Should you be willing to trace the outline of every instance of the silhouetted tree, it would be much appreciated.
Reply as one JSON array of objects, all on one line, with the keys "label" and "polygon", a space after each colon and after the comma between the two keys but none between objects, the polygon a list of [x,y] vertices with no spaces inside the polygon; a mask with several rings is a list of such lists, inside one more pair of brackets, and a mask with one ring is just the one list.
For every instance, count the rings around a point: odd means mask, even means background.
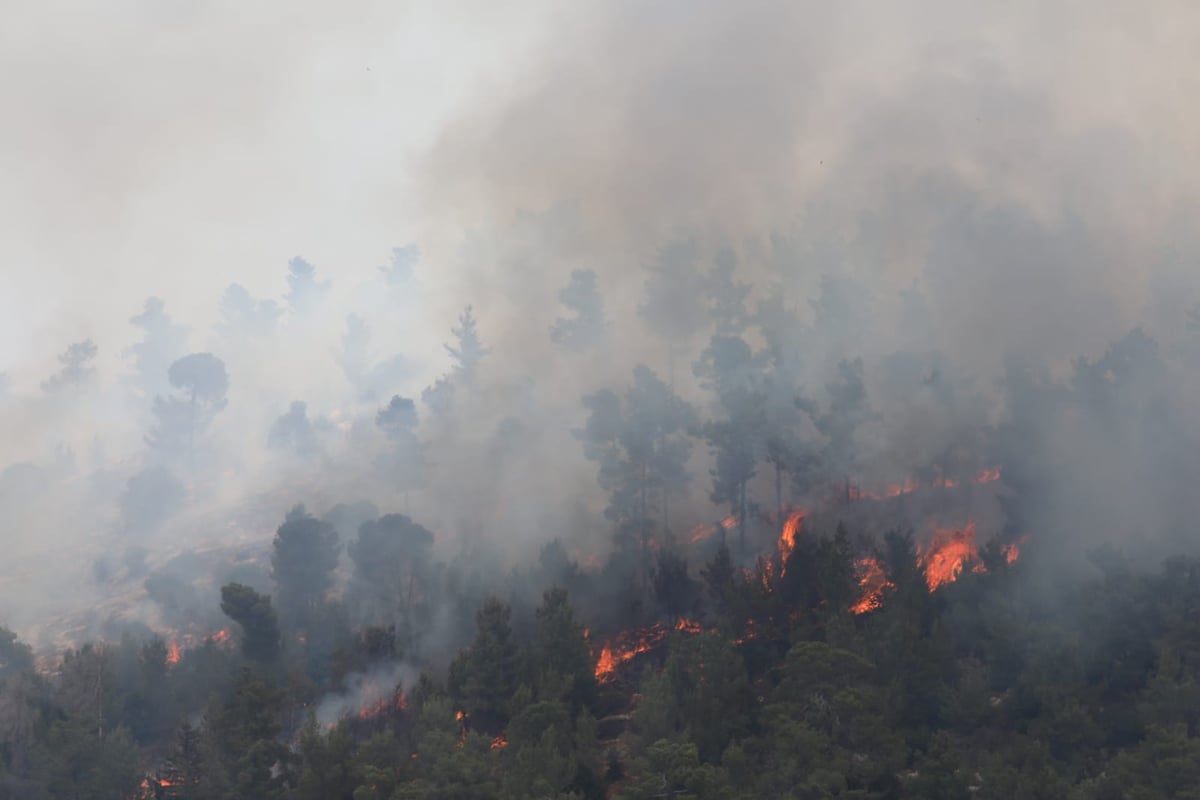
[{"label": "silhouetted tree", "polygon": [[33,667],[33,656],[32,649],[27,645],[19,641],[16,634],[4,627],[0,627],[0,684],[7,677]]},{"label": "silhouetted tree", "polygon": [[153,447],[168,454],[185,454],[191,467],[195,466],[196,439],[203,434],[212,420],[227,405],[228,378],[224,363],[211,353],[194,353],[175,361],[168,370],[168,379],[176,394],[165,397],[160,396],[155,399],[154,410],[158,423],[146,441]]},{"label": "silhouetted tree", "polygon": [[696,243],[690,240],[679,240],[660,249],[654,262],[646,266],[645,299],[638,311],[652,333],[664,342],[668,350],[668,384],[674,386],[674,364],[676,356],[686,348],[691,338],[699,332],[706,321],[704,311],[706,289],[704,274],[697,267],[699,255]]},{"label": "silhouetted tree", "polygon": [[409,244],[392,248],[390,264],[377,268],[385,277],[386,282],[393,287],[405,284],[411,279],[414,268],[419,261],[421,253],[419,247],[415,244]]},{"label": "silhouetted tree", "polygon": [[187,328],[176,324],[166,312],[164,303],[160,298],[152,297],[146,300],[142,312],[130,318],[130,323],[142,330],[142,339],[127,350],[133,356],[137,385],[145,397],[151,398],[168,390],[167,373],[170,364],[185,352],[188,332]]},{"label": "silhouetted tree", "polygon": [[600,342],[605,334],[606,324],[602,298],[596,286],[596,273],[591,270],[576,270],[571,273],[569,283],[558,292],[559,302],[575,316],[556,319],[550,330],[551,341],[574,350],[584,350]]},{"label": "silhouetted tree", "polygon": [[696,432],[707,440],[716,458],[716,464],[710,472],[713,482],[710,497],[714,503],[727,505],[738,522],[740,550],[744,556],[747,519],[750,509],[747,486],[756,473],[756,463],[765,443],[766,423],[766,398],[759,360],[741,337],[715,336],[694,367],[694,371],[704,387],[715,393],[720,418],[706,422]]},{"label": "silhouetted tree", "polygon": [[288,290],[283,297],[294,314],[306,315],[312,313],[321,303],[330,290],[330,281],[320,282],[316,281],[316,269],[312,264],[298,256],[289,261],[287,278]]},{"label": "silhouetted tree", "polygon": [[232,341],[245,336],[264,336],[272,333],[282,312],[277,303],[271,300],[255,300],[241,284],[233,283],[223,292],[220,303],[222,336]]},{"label": "silhouetted tree", "polygon": [[750,285],[736,282],[735,275],[737,261],[734,252],[729,248],[723,248],[718,251],[713,268],[706,278],[706,289],[709,300],[709,314],[713,322],[715,335],[719,337],[735,337],[741,335],[750,319],[745,304],[751,289]]},{"label": "silhouetted tree", "polygon": [[58,358],[61,367],[60,371],[42,383],[43,390],[49,393],[78,388],[91,381],[95,374],[95,369],[92,364],[99,350],[90,338],[70,345]]},{"label": "silhouetted tree", "polygon": [[292,401],[288,412],[276,419],[268,433],[267,444],[272,449],[290,451],[300,456],[311,456],[317,453],[319,448],[315,429],[307,416],[307,405],[302,401]]},{"label": "silhouetted tree", "polygon": [[424,630],[427,623],[425,609],[430,588],[428,584],[434,538],[431,532],[404,515],[388,514],[379,519],[363,523],[355,540],[350,543],[348,551],[354,566],[352,593],[367,619],[373,622],[400,622],[408,646]]},{"label": "silhouetted tree", "polygon": [[587,396],[582,401],[590,413],[584,428],[573,432],[583,443],[585,456],[599,465],[598,482],[610,495],[605,514],[623,535],[636,535],[644,551],[655,528],[654,520],[661,509],[664,529],[669,526],[668,501],[671,494],[681,492],[686,486],[688,476],[685,467],[690,449],[685,430],[694,422],[694,410],[680,399],[644,365],[634,369],[634,384],[623,399],[607,389]]},{"label": "silhouetted tree", "polygon": [[337,532],[332,525],[307,513],[303,505],[297,505],[288,513],[284,522],[278,529],[273,542],[272,564],[272,577],[276,584],[280,611],[286,619],[294,620],[301,628],[309,625],[333,584],[333,573],[337,566],[340,549]]},{"label": "silhouetted tree", "polygon": [[849,476],[857,471],[859,450],[856,440],[856,434],[862,425],[876,418],[868,403],[861,358],[851,362],[839,362],[837,378],[826,386],[829,402],[828,410],[816,419],[817,427],[827,439],[821,457],[825,474]]},{"label": "silhouetted tree", "polygon": [[242,652],[248,659],[262,663],[271,663],[277,659],[280,651],[280,635],[277,616],[269,596],[260,594],[248,586],[231,582],[221,588],[221,611],[242,628]]},{"label": "silhouetted tree", "polygon": [[455,345],[447,344],[443,346],[455,362],[454,375],[460,378],[468,385],[472,385],[476,378],[478,367],[485,356],[489,354],[490,349],[483,346],[477,328],[472,306],[468,305],[460,315],[458,327],[451,329],[455,340]]},{"label": "silhouetted tree", "polygon": [[376,424],[385,434],[394,447],[385,467],[394,477],[397,485],[404,493],[406,507],[410,490],[420,487],[424,463],[424,448],[415,432],[418,421],[416,405],[412,399],[394,395],[387,406],[376,414]]}]

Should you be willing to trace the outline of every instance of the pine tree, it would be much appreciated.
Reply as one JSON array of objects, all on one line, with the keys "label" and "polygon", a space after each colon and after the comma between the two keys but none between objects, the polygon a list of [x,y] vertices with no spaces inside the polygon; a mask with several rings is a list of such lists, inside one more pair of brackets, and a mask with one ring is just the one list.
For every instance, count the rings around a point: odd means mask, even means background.
[{"label": "pine tree", "polygon": [[493,597],[488,599],[478,612],[476,636],[472,644],[451,664],[448,685],[452,696],[469,716],[474,728],[492,735],[498,734],[505,726],[511,712],[511,701],[517,686],[517,648],[512,638],[510,606]]},{"label": "pine tree", "polygon": [[468,305],[460,315],[458,327],[451,329],[455,340],[455,345],[447,344],[443,346],[455,361],[454,374],[458,376],[468,385],[473,385],[476,379],[479,365],[490,352],[489,348],[484,347],[480,338],[472,306]]},{"label": "pine tree", "polygon": [[333,573],[337,566],[340,550],[337,531],[331,524],[308,514],[303,505],[297,505],[288,513],[284,522],[277,530],[273,543],[273,552],[271,557],[272,577],[276,584],[280,613],[302,628],[309,625],[333,584]]}]

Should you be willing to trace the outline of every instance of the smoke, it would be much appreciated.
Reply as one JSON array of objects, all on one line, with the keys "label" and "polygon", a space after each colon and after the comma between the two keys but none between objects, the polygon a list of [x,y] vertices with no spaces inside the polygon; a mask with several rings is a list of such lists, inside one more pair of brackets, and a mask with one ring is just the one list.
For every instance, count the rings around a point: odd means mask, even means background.
[{"label": "smoke", "polygon": [[[363,2],[335,10],[304,3],[283,22],[220,4],[191,8],[126,3],[96,19],[81,9],[25,8],[7,28],[0,93],[15,122],[0,132],[0,232],[8,248],[0,275],[0,508],[9,522],[0,598],[22,628],[138,589],[118,553],[144,547],[151,570],[194,547],[263,548],[294,502],[321,508],[364,499],[382,512],[406,512],[436,533],[441,556],[481,543],[503,568],[559,535],[582,557],[608,549],[603,495],[572,431],[583,425],[582,395],[629,386],[634,365],[644,362],[707,414],[693,366],[717,323],[708,292],[719,259],[759,320],[745,335],[755,348],[781,347],[807,397],[829,408],[841,360],[859,358],[872,414],[854,433],[856,479],[882,486],[952,459],[1001,463],[1026,496],[1020,518],[980,525],[1065,542],[1127,541],[1149,530],[1175,530],[1198,508],[1180,483],[1195,471],[1184,444],[1200,439],[1194,392],[1200,245],[1188,221],[1196,210],[1200,13],[1183,0],[1158,4],[1152,16],[1132,2],[967,4],[929,0],[893,7],[861,2],[671,3],[473,4],[465,9]],[[189,352],[211,352],[229,371],[228,403],[212,415],[193,469],[185,458],[166,463],[144,441],[157,423],[153,395],[170,393],[162,365]],[[1066,403],[1078,356],[1101,362],[1111,343],[1139,325],[1157,340],[1166,375],[1153,386],[1139,373],[1119,388],[1121,412]],[[453,366],[442,347],[467,304],[488,350],[473,385],[422,397]],[[592,273],[605,321],[588,347],[564,348],[553,341],[564,288],[592,287]],[[724,517],[706,498],[710,462],[696,446],[690,494],[677,505],[678,529]],[[375,421],[395,394],[415,402],[419,447],[402,451]],[[98,348],[89,381],[65,380],[58,356],[89,340]],[[104,581],[81,581],[101,556],[115,565]],[[775,492],[764,469],[752,491],[764,501]],[[908,509],[909,522],[926,527],[925,510]],[[1151,415],[1171,423],[1169,435],[1145,422]],[[1120,357],[1095,373],[1118,375]]]},{"label": "smoke", "polygon": [[412,686],[420,673],[419,668],[403,663],[378,665],[367,671],[349,675],[344,679],[345,691],[324,696],[318,703],[314,713],[317,723],[321,730],[327,729],[346,717],[361,715],[368,716],[395,707],[399,697],[403,697],[402,690],[404,686]]}]

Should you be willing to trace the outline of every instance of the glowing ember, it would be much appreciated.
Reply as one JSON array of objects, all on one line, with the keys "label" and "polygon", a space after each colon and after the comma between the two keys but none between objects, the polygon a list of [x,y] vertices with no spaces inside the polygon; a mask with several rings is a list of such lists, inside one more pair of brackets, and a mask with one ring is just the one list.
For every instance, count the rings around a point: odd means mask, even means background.
[{"label": "glowing ember", "polygon": [[725,518],[721,523],[721,525],[724,529],[729,530],[733,529],[737,524],[737,519],[734,515],[730,515]]},{"label": "glowing ember", "polygon": [[701,523],[692,528],[690,532],[690,543],[696,544],[709,538],[716,532],[716,527],[708,524]]},{"label": "glowing ember", "polygon": [[885,571],[879,561],[871,556],[857,560],[856,565],[856,570],[859,576],[860,597],[858,601],[849,608],[853,614],[860,615],[881,608],[884,593],[887,589],[894,588],[894,584],[889,580]]},{"label": "glowing ember", "polygon": [[179,642],[173,638],[169,645],[166,657],[166,664],[172,666],[178,664],[181,659],[181,648]]},{"label": "glowing ember", "polygon": [[796,540],[807,513],[803,510],[794,510],[789,515],[783,527],[778,544],[782,564],[785,565],[794,550]]},{"label": "glowing ember", "polygon": [[221,629],[210,637],[215,643],[222,644],[228,642],[231,637],[230,631],[227,629]]},{"label": "glowing ember", "polygon": [[984,484],[994,482],[999,480],[1001,476],[1001,468],[998,466],[990,468],[981,471],[976,478],[976,483]]},{"label": "glowing ember", "polygon": [[675,627],[676,630],[694,634],[702,633],[702,627],[699,622],[685,618],[681,618],[677,623]]},{"label": "glowing ember", "polygon": [[974,571],[979,572],[985,571],[974,542],[975,538],[975,522],[970,522],[962,530],[946,529],[935,529],[933,538],[928,547],[920,556],[920,564],[925,572],[927,584],[931,592],[946,584],[953,582],[959,577],[965,565],[971,564]]},{"label": "glowing ember", "polygon": [[491,741],[490,749],[494,751],[502,750],[503,748],[507,747],[508,743],[503,732]]},{"label": "glowing ember", "polygon": [[916,491],[920,486],[919,482],[911,479],[907,479],[902,485],[891,485],[886,488],[885,495],[890,498],[896,497]]},{"label": "glowing ember", "polygon": [[745,632],[743,636],[734,640],[734,644],[739,645],[743,644],[748,641],[758,638],[758,633],[756,630],[754,619],[748,619],[746,622]]}]

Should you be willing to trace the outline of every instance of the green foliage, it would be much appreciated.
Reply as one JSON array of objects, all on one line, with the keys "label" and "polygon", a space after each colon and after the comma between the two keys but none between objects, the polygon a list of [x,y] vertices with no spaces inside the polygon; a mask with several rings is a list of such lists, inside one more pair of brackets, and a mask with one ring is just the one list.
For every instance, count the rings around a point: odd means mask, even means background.
[{"label": "green foliage", "polygon": [[276,595],[281,613],[301,628],[309,628],[333,583],[333,572],[337,566],[340,550],[337,531],[330,523],[318,519],[307,513],[303,505],[297,505],[289,511],[284,522],[278,529],[274,539],[271,560],[272,576],[277,588]]},{"label": "green foliage", "polygon": [[272,662],[278,657],[280,650],[280,635],[278,621],[269,596],[263,595],[244,585],[233,583],[221,587],[221,610],[242,628],[242,652],[247,658],[262,663]]}]

